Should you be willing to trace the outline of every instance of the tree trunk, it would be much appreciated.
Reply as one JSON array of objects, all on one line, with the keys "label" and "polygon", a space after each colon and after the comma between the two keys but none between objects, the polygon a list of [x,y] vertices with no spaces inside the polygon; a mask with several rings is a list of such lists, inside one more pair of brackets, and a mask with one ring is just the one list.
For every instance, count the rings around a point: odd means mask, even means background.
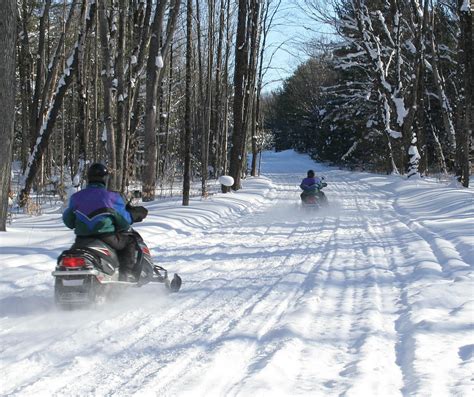
[{"label": "tree trunk", "polygon": [[125,171],[124,166],[124,156],[126,144],[126,121],[125,74],[125,69],[126,31],[128,16],[128,10],[129,0],[120,0],[119,5],[119,28],[116,66],[117,82],[118,80],[117,93],[118,98],[117,105],[117,152],[116,156],[117,162],[117,184],[116,188],[122,192],[125,192],[125,186],[122,185]]},{"label": "tree trunk", "polygon": [[43,88],[45,69],[44,63],[46,62],[45,49],[46,45],[45,40],[45,35],[46,31],[45,24],[45,20],[49,18],[49,9],[51,4],[51,0],[45,0],[41,13],[39,25],[38,51],[36,59],[36,77],[31,109],[30,110],[30,126],[32,143],[34,140],[38,131],[38,127],[42,122],[42,118],[43,114],[41,113],[39,108],[40,104],[41,91]]},{"label": "tree trunk", "polygon": [[104,118],[105,127],[107,132],[107,152],[108,158],[107,164],[111,174],[108,183],[111,190],[117,189],[117,170],[116,147],[116,143],[114,123],[114,115],[113,104],[114,96],[113,92],[114,88],[113,84],[114,74],[112,67],[112,60],[109,45],[109,32],[107,16],[107,0],[99,0],[99,27],[101,43],[102,61],[102,68],[101,77],[103,85],[103,96]]},{"label": "tree trunk", "polygon": [[196,49],[197,53],[193,61],[197,63],[197,84],[197,92],[193,92],[197,100],[195,104],[196,113],[195,114],[196,124],[195,133],[202,144],[199,149],[202,160],[203,144],[203,137],[205,133],[204,121],[205,105],[203,67],[203,58],[204,56],[202,48],[202,34],[201,23],[200,0],[195,0],[196,14],[195,18],[196,22],[196,41],[197,47]]},{"label": "tree trunk", "polygon": [[202,176],[201,174],[202,189],[201,193],[203,197],[207,197],[207,186],[209,159],[209,148],[211,133],[211,119],[212,115],[211,111],[212,107],[212,77],[214,42],[213,44],[214,22],[214,9],[215,7],[214,0],[208,0],[208,40],[207,63],[207,86],[205,98],[204,125],[202,139],[202,148],[201,157],[202,165],[201,170]]},{"label": "tree trunk", "polygon": [[431,115],[431,106],[428,97],[426,101],[427,105],[427,108],[425,108],[426,118],[429,122],[434,141],[435,150],[437,157],[440,171],[446,176],[447,174],[446,160],[444,155],[444,151],[437,133],[436,131],[436,127],[433,122]]},{"label": "tree trunk", "polygon": [[[432,25],[431,34],[431,42],[432,58],[431,62],[433,75],[435,84],[437,90],[438,98],[440,102],[440,109],[442,116],[444,126],[449,143],[448,156],[452,161],[456,150],[456,143],[455,138],[456,134],[454,126],[452,108],[447,95],[446,96],[445,81],[443,76],[438,66],[439,52],[435,44],[434,29]],[[434,22],[434,15],[433,20]]]},{"label": "tree trunk", "polygon": [[[94,134],[93,153],[92,158],[95,163],[101,156],[101,142],[102,142],[99,125],[99,102],[100,98],[99,91],[99,65],[98,61],[99,57],[99,39],[95,33],[94,38],[94,73],[93,77],[94,107],[93,111],[94,113]],[[98,12],[95,16],[96,29],[97,31],[99,25]]]},{"label": "tree trunk", "polygon": [[[252,110],[252,118],[251,139],[252,155],[250,175],[255,177],[257,174],[257,158],[258,154],[257,133],[258,124],[257,119],[257,106],[254,106]],[[255,99],[258,101],[258,98]]]},{"label": "tree trunk", "polygon": [[212,149],[210,162],[214,168],[215,174],[216,176],[220,175],[222,171],[220,168],[220,159],[219,144],[222,140],[222,130],[221,126],[223,125],[221,108],[223,103],[222,96],[222,70],[223,50],[225,27],[225,0],[220,0],[219,25],[219,29],[217,47],[216,64],[216,68],[214,101],[211,116],[211,131],[213,131],[214,136],[213,141],[211,144]]},{"label": "tree trunk", "polygon": [[0,7],[0,36],[2,39],[2,44],[0,47],[0,58],[2,61],[0,64],[0,107],[3,113],[2,121],[0,124],[0,140],[2,143],[0,146],[0,231],[5,231],[8,211],[8,201],[10,185],[11,169],[12,152],[14,133],[15,99],[15,74],[16,62],[15,57],[17,32],[16,28],[17,20],[16,1],[12,0],[2,0]]},{"label": "tree trunk", "polygon": [[165,137],[163,158],[161,171],[163,176],[166,174],[168,163],[170,156],[170,149],[169,144],[170,136],[169,138],[170,128],[170,122],[171,102],[172,98],[173,76],[173,64],[174,60],[173,47],[171,47],[170,50],[169,73],[168,76],[168,88],[166,106],[165,110],[166,114],[165,131]]},{"label": "tree trunk", "polygon": [[192,137],[191,116],[192,86],[192,16],[192,0],[187,0],[186,27],[186,71],[185,116],[184,154],[183,192],[182,202],[183,206],[189,206],[190,190],[191,164],[191,143]]},{"label": "tree trunk", "polygon": [[266,44],[267,35],[272,23],[272,21],[278,7],[269,19],[269,5],[267,1],[262,7],[262,21],[261,19],[263,42],[260,51],[259,68],[257,79],[257,81],[255,111],[255,118],[256,116],[254,133],[252,136],[252,157],[251,176],[257,176],[257,158],[261,150],[260,143],[258,140],[262,131],[260,102],[263,79],[263,67],[264,55]]},{"label": "tree trunk", "polygon": [[28,27],[29,23],[29,14],[27,4],[27,0],[24,0],[22,4],[21,17],[21,34],[19,39],[20,48],[18,64],[19,64],[20,87],[22,104],[21,105],[21,112],[22,116],[21,127],[22,125],[21,134],[22,139],[21,148],[21,160],[22,170],[23,172],[26,168],[29,152],[31,148],[31,129],[30,125],[31,111],[31,98],[33,97],[31,75],[32,77],[32,62],[29,41]]},{"label": "tree trunk", "polygon": [[171,2],[166,31],[163,37],[163,42],[160,49],[160,38],[162,34],[163,19],[167,1],[162,0],[157,7],[151,29],[151,37],[146,72],[146,91],[145,114],[145,137],[144,141],[145,145],[145,165],[143,179],[143,201],[154,201],[156,184],[157,144],[156,128],[157,116],[156,109],[158,89],[159,84],[161,80],[163,67],[166,63],[169,48],[173,35],[180,6],[180,0],[175,0]]},{"label": "tree trunk", "polygon": [[228,149],[229,127],[229,96],[230,98],[228,81],[229,79],[229,65],[231,53],[232,41],[232,24],[230,16],[230,0],[227,0],[226,5],[227,14],[226,17],[226,45],[224,65],[224,75],[223,73],[224,91],[223,95],[224,101],[224,106],[223,125],[221,154],[222,160],[222,173],[225,175],[228,171]]},{"label": "tree trunk", "polygon": [[[78,96],[77,94],[78,112],[77,125],[79,149],[78,157],[79,163],[78,168],[83,171],[86,167],[88,142],[89,140],[89,122],[88,99],[88,91],[87,87],[88,77],[88,55],[85,37],[83,36],[82,41],[79,45],[78,65],[76,74],[77,88]],[[80,175],[82,181],[83,174],[81,171]]]},{"label": "tree trunk", "polygon": [[246,68],[245,87],[243,105],[243,129],[242,145],[241,149],[242,157],[241,173],[246,173],[247,169],[247,153],[246,149],[248,137],[248,131],[254,132],[254,126],[252,122],[257,120],[253,118],[255,103],[255,91],[256,73],[257,67],[260,36],[259,16],[260,10],[258,1],[252,0],[250,3],[247,25],[247,36],[246,40],[249,44],[248,51],[248,63]]},{"label": "tree trunk", "polygon": [[247,19],[248,13],[247,0],[239,0],[238,17],[237,32],[235,48],[234,94],[234,101],[233,108],[234,112],[233,119],[234,117],[232,140],[232,145],[230,159],[230,174],[234,180],[233,190],[237,190],[241,189],[241,176],[243,164],[243,154],[242,149],[245,141],[244,104],[245,95],[247,87],[246,80],[248,65]]},{"label": "tree trunk", "polygon": [[473,25],[472,10],[467,8],[467,2],[459,0],[458,4],[460,11],[460,18],[461,30],[460,45],[461,47],[460,56],[462,60],[464,81],[463,82],[464,94],[463,113],[462,126],[457,132],[456,141],[457,153],[457,175],[460,183],[465,187],[469,187],[470,164],[469,157],[470,139],[472,139],[474,118],[474,103],[473,99],[474,91],[474,63],[473,56],[474,52],[473,43]]},{"label": "tree trunk", "polygon": [[126,138],[124,152],[124,169],[122,186],[126,186],[134,171],[132,166],[135,153],[138,148],[138,141],[136,135],[136,130],[140,120],[140,114],[141,100],[139,94],[141,80],[145,62],[145,57],[150,39],[149,35],[152,4],[152,0],[147,0],[146,5],[142,2],[138,3],[135,12],[133,24],[130,28],[131,29],[130,36],[133,36],[133,48],[129,64],[128,83],[126,103],[125,125],[126,133]]}]

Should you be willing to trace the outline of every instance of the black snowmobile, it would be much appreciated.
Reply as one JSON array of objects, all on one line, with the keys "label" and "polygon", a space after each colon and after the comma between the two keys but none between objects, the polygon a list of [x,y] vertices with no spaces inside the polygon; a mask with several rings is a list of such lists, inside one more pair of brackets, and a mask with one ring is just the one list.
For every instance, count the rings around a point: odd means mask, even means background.
[{"label": "black snowmobile", "polygon": [[[56,269],[51,273],[55,278],[54,291],[55,301],[58,306],[65,309],[71,309],[100,304],[106,301],[108,297],[117,293],[125,287],[131,286],[138,287],[150,283],[162,283],[168,291],[173,292],[179,291],[182,281],[179,275],[175,274],[172,279],[168,278],[167,270],[160,266],[154,265],[148,248],[138,232],[130,228],[129,233],[133,237],[136,247],[136,261],[133,271],[133,275],[136,281],[120,281],[119,261],[116,251],[101,240],[93,238],[82,238],[76,241],[70,249],[62,252],[57,261]],[[138,209],[144,207],[133,207]]]},{"label": "black snowmobile", "polygon": [[326,196],[322,190],[327,184],[324,180],[319,188],[314,188],[313,190],[304,192],[300,195],[301,199],[302,207],[310,209],[318,209],[327,205],[328,205],[328,201]]}]

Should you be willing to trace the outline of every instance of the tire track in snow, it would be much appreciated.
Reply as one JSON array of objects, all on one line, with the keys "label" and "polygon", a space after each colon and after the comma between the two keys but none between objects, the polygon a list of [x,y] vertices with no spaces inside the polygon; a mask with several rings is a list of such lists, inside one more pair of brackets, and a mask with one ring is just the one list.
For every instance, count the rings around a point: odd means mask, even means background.
[{"label": "tire track in snow", "polygon": [[[342,248],[340,255],[350,258],[335,264],[343,268],[343,284],[347,291],[341,298],[340,307],[350,328],[347,334],[347,355],[342,359],[346,367],[339,373],[344,377],[341,381],[344,395],[360,395],[360,393],[373,393],[378,391],[385,395],[398,395],[402,383],[400,370],[396,364],[395,346],[396,340],[395,324],[396,314],[396,303],[399,297],[399,291],[387,285],[393,278],[384,241],[380,237],[373,229],[381,221],[380,216],[387,207],[385,196],[372,196],[368,199],[369,192],[359,185],[354,190],[351,183],[343,182],[337,185],[338,197],[343,197],[340,219],[342,224],[336,233],[337,246]],[[369,374],[380,373],[378,377]],[[331,382],[333,387],[337,382]],[[392,336],[387,339],[387,334]]]},{"label": "tire track in snow", "polygon": [[[463,274],[463,270],[471,268],[454,245],[422,223],[413,221],[407,215],[403,214],[397,204],[392,204],[385,213],[385,232],[375,235],[386,235],[398,243],[385,246],[393,252],[392,257],[396,258],[397,263],[393,263],[392,270],[396,275],[396,285],[400,292],[398,317],[395,322],[395,327],[398,334],[396,349],[397,362],[402,372],[404,384],[401,393],[412,395],[430,391],[445,395],[458,392],[462,394],[466,386],[458,380],[466,376],[466,371],[460,366],[453,365],[457,357],[446,357],[446,351],[454,352],[454,356],[460,347],[469,340],[465,332],[443,337],[443,344],[432,343],[425,335],[428,331],[437,332],[425,320],[421,321],[418,314],[414,308],[432,304],[415,297],[424,289],[436,286],[437,290],[445,282],[451,283],[456,274]],[[444,371],[437,366],[430,366],[431,356],[450,361],[450,371]],[[445,313],[444,318],[449,317],[453,313]],[[367,189],[377,190],[368,184]],[[447,344],[452,345],[447,350]],[[434,306],[431,310],[438,310]]]},{"label": "tire track in snow", "polygon": [[[231,344],[233,340],[238,340],[245,345],[247,340],[252,341],[255,337],[255,333],[247,331],[241,334],[236,334],[236,329],[239,325],[240,319],[254,312],[255,308],[258,304],[258,302],[254,302],[248,306],[242,315],[237,316],[231,321],[225,319],[227,326],[221,330],[217,329],[218,332],[205,344],[209,347],[202,353],[202,357],[198,360],[199,364],[196,371],[196,363],[194,362],[191,368],[186,368],[184,373],[188,375],[194,372],[205,373],[206,371],[201,369],[203,368],[205,362],[209,360],[209,355],[212,354],[212,360],[214,360],[220,349],[221,351],[221,345],[226,345]],[[256,322],[258,325],[257,329],[264,329],[269,327],[274,322],[269,318],[265,318]],[[277,314],[282,310],[284,310],[284,306],[277,307],[274,308]],[[176,376],[176,372],[172,370],[173,377],[170,381],[174,381],[174,376]],[[213,327],[213,331],[216,331],[216,327]],[[239,349],[239,357],[240,353],[242,349]],[[161,381],[159,385],[163,385]],[[163,388],[166,389],[166,384]]]},{"label": "tire track in snow", "polygon": [[[344,339],[346,322],[340,314],[341,303],[347,300],[339,297],[347,295],[347,290],[332,287],[341,281],[339,270],[336,270],[337,258],[337,246],[334,238],[334,234],[339,226],[338,222],[334,222],[331,236],[322,248],[320,263],[308,271],[306,279],[302,285],[301,292],[288,312],[280,327],[288,327],[296,334],[288,340],[267,365],[266,372],[270,373],[281,364],[285,357],[291,358],[292,364],[287,366],[294,369],[286,379],[295,379],[295,383],[286,386],[288,393],[307,394],[313,389],[313,393],[334,391],[335,384],[332,380],[337,378],[337,374],[340,370],[343,352],[340,341]],[[319,386],[319,390],[314,390],[315,385]],[[314,362],[315,357],[318,357],[318,362]],[[321,276],[317,283],[317,275]],[[312,284],[316,290],[310,288]]]},{"label": "tire track in snow", "polygon": [[[409,264],[410,249],[406,245],[405,240],[411,241],[409,236],[406,240],[399,237],[404,235],[399,231],[400,223],[390,203],[386,204],[378,216],[370,216],[370,222],[384,231],[380,234],[373,231],[372,235],[375,240],[382,248],[385,254],[381,259],[386,262],[388,271],[395,276],[393,287],[397,290],[393,295],[392,302],[388,305],[398,308],[398,312],[393,313],[399,315],[409,309],[409,306],[406,300],[405,281],[411,277],[415,266]],[[414,347],[411,336],[401,332],[400,325],[400,318],[392,315],[390,321],[386,325],[390,324],[390,329],[395,331],[393,347],[389,351],[395,350],[394,364],[399,365],[400,371],[403,378],[402,386],[392,389],[396,394],[407,388],[407,385],[412,383],[412,375],[414,367],[414,358],[410,353]],[[362,360],[358,358],[363,346],[359,344],[355,354],[354,364],[363,364]],[[371,191],[370,186],[362,183],[358,183],[358,188],[354,191],[360,191],[366,188],[368,193]],[[374,245],[369,239],[365,244],[368,246]],[[358,385],[352,388],[352,391],[357,392]],[[385,240],[377,237],[381,235],[385,235]],[[388,258],[394,258],[400,262],[395,264],[394,260]],[[393,331],[388,334],[393,335]]]},{"label": "tire track in snow", "polygon": [[[16,390],[15,393],[35,393],[51,389],[51,379],[55,379],[54,383],[58,392],[68,391],[73,394],[80,394],[94,391],[88,388],[96,384],[100,385],[112,369],[112,375],[120,376],[120,372],[108,367],[107,362],[123,355],[123,351],[129,349],[140,335],[144,336],[150,329],[150,316],[143,317],[143,311],[134,312],[128,311],[124,313],[116,309],[114,316],[107,315],[102,319],[99,313],[90,312],[94,319],[85,323],[86,327],[76,324],[78,328],[72,331],[67,328],[59,327],[57,334],[51,335],[40,344],[35,346],[36,350],[30,353],[16,364],[19,368],[28,367],[28,363],[39,360],[47,363],[48,370],[42,372],[35,376],[33,371],[28,371],[31,376],[29,381],[25,381],[22,387]],[[69,368],[66,372],[62,373],[60,378],[56,379],[59,368]],[[84,318],[88,311],[80,313],[73,313]],[[45,344],[49,344],[48,350],[42,352]],[[81,358],[87,356],[87,366]],[[161,324],[166,321],[165,315],[160,321]],[[79,378],[81,382],[74,382]],[[23,343],[18,348],[22,349]]]},{"label": "tire track in snow", "polygon": [[426,242],[436,259],[436,261],[441,267],[444,278],[453,277],[460,271],[469,271],[473,262],[472,258],[467,258],[459,251],[455,245],[437,233],[424,226],[420,223],[412,220],[407,216],[397,213],[397,218],[401,224],[402,224],[420,239]]},{"label": "tire track in snow", "polygon": [[[331,250],[327,249],[331,242],[331,234],[326,233],[321,240],[322,244],[316,252],[317,259],[313,258],[307,261],[303,260],[297,271],[304,274],[293,296],[288,298],[288,306],[285,311],[280,317],[274,327],[260,338],[257,348],[252,359],[249,363],[246,377],[233,390],[232,395],[247,395],[258,382],[264,382],[266,373],[279,373],[280,376],[268,375],[273,381],[266,380],[267,393],[287,393],[291,394],[295,392],[294,384],[288,384],[286,380],[300,378],[299,374],[301,370],[300,359],[306,360],[301,340],[305,340],[308,343],[316,343],[308,338],[305,328],[309,323],[300,321],[300,317],[308,314],[308,311],[301,311],[300,306],[304,297],[311,297],[311,302],[306,303],[311,306],[313,313],[318,311],[324,291],[324,277],[319,285],[314,282],[318,274],[327,277],[328,273],[322,271],[330,261],[333,255]],[[291,357],[291,363],[287,362],[285,366],[281,367],[281,356],[286,357],[286,362]],[[274,381],[280,378],[282,382]],[[310,316],[309,321],[315,320]],[[293,315],[297,311],[298,315]]]},{"label": "tire track in snow", "polygon": [[[267,383],[273,386],[276,393],[280,390],[286,390],[287,394],[298,393],[319,392],[313,388],[318,384],[324,391],[325,375],[321,373],[322,367],[329,374],[334,374],[334,365],[338,367],[340,357],[336,358],[340,353],[337,347],[331,346],[334,341],[332,332],[342,325],[340,321],[329,313],[335,313],[332,305],[335,301],[331,297],[332,291],[328,286],[331,282],[331,267],[336,255],[331,248],[333,240],[331,236],[329,240],[323,247],[321,259],[308,273],[304,281],[300,292],[279,325],[277,329],[289,330],[288,336],[280,347],[264,356],[261,365],[265,364],[261,374],[254,375],[248,387],[252,389],[251,385],[258,384],[259,378],[264,378],[265,374],[269,378]],[[272,373],[280,370],[282,382],[272,385]],[[323,361],[325,365],[314,362],[315,357]],[[294,379],[294,383],[285,384],[287,379]],[[281,369],[281,362],[289,362],[285,367]],[[316,277],[321,275],[319,283],[316,282]],[[316,288],[309,288],[311,284]],[[263,351],[268,350],[262,346]]]}]

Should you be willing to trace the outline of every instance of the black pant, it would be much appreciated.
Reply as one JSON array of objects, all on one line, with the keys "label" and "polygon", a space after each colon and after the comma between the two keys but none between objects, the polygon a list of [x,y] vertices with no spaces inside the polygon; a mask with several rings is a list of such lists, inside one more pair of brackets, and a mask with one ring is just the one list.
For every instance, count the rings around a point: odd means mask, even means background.
[{"label": "black pant", "polygon": [[127,234],[119,233],[107,235],[102,236],[98,236],[98,238],[116,250],[117,252],[120,264],[120,271],[132,272],[135,264],[135,258],[136,246],[135,241],[131,235]]}]

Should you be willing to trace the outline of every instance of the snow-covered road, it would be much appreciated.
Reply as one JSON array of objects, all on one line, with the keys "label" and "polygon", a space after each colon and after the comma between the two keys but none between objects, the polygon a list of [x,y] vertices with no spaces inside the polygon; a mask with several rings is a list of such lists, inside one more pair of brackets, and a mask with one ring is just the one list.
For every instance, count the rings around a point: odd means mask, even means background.
[{"label": "snow-covered road", "polygon": [[[181,292],[170,296],[158,291],[156,285],[128,291],[120,300],[100,309],[61,313],[53,306],[51,272],[57,254],[73,240],[71,234],[62,227],[57,213],[31,219],[18,219],[1,241],[0,298],[0,394],[26,396],[142,395],[147,396],[402,396],[468,396],[474,388],[473,278],[474,208],[472,190],[461,190],[426,181],[408,182],[396,178],[328,169],[292,152],[265,155],[262,169],[266,178],[249,179],[241,192],[194,201],[188,209],[173,202],[150,204],[150,217],[137,228],[148,242],[156,260],[167,269],[179,272],[184,280]],[[298,184],[309,167],[326,176],[329,184],[326,193],[332,206],[318,213],[301,210],[298,205]]]}]

